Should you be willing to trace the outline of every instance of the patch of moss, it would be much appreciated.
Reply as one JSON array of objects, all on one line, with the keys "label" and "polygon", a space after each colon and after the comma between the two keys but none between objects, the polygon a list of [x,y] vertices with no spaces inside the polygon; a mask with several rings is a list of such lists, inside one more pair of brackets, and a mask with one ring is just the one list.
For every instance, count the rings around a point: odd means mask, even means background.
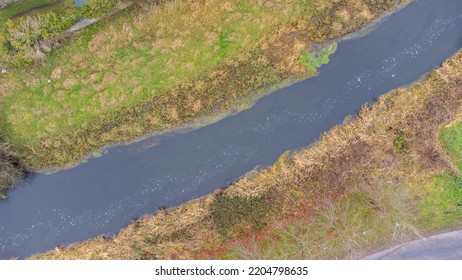
[{"label": "patch of moss", "polygon": [[315,50],[309,50],[303,53],[301,57],[300,58],[300,63],[306,67],[310,72],[316,72],[318,68],[322,67],[321,66],[329,63],[329,56],[336,52],[337,48],[337,43],[335,42],[331,44],[322,48]]}]

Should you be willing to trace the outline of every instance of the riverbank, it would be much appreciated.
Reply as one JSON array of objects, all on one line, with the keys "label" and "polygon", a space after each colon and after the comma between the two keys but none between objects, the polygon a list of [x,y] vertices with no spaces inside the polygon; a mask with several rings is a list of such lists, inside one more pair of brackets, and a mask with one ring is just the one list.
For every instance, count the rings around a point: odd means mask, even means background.
[{"label": "riverbank", "polygon": [[[7,83],[9,78],[22,68],[26,68],[30,63],[22,64],[31,57],[37,58],[35,62],[40,64],[45,58],[45,53],[48,53],[73,32],[67,32],[66,28],[70,26],[81,17],[85,16],[98,15],[108,17],[127,7],[131,3],[121,2],[112,10],[113,4],[108,5],[112,0],[93,0],[80,8],[76,8],[72,0],[25,0],[21,1],[4,1],[5,6],[0,9],[0,52],[0,81]],[[10,139],[9,139],[0,128],[0,198],[6,198],[6,192],[14,187],[27,172],[26,167],[27,162],[21,156]],[[10,93],[7,84],[1,84],[0,89],[0,101]],[[21,77],[24,81],[35,74],[22,69]],[[23,55],[32,56],[27,58]]]},{"label": "riverbank", "polygon": [[103,237],[51,251],[32,258],[55,259],[208,259],[212,258],[253,259],[283,259],[306,258],[310,259],[361,258],[377,248],[415,238],[423,234],[462,223],[460,162],[460,144],[461,97],[462,51],[459,52],[426,78],[408,88],[394,90],[383,96],[373,105],[363,108],[356,118],[346,118],[344,122],[324,135],[316,144],[293,154],[285,154],[271,167],[260,172],[253,172],[224,190],[135,221],[113,239]]},{"label": "riverbank", "polygon": [[363,26],[384,12],[395,8],[396,1],[387,0],[373,1],[348,0],[340,1],[288,1],[269,0],[259,4],[249,1],[241,2],[214,0],[205,2],[173,1],[152,6],[140,1],[131,9],[88,28],[53,52],[41,63],[28,69],[18,69],[0,77],[2,97],[0,120],[1,128],[23,162],[31,169],[67,166],[76,163],[84,156],[106,145],[133,140],[144,135],[186,125],[204,117],[230,111],[267,89],[291,77],[304,77],[315,74],[314,69],[327,58],[307,49],[313,46],[330,41]]},{"label": "riverbank", "polygon": [[9,190],[19,183],[20,179],[24,176],[25,172],[24,168],[20,164],[16,157],[11,148],[4,140],[3,136],[0,131],[0,199],[6,198],[6,194],[8,190]]}]

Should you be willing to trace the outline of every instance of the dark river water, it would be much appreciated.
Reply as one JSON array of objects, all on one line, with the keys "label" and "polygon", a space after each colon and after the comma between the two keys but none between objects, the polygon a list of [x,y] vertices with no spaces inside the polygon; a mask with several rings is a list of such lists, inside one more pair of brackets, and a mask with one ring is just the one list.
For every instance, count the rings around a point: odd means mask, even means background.
[{"label": "dark river water", "polygon": [[394,88],[410,84],[438,66],[462,46],[462,0],[420,0],[388,18],[367,35],[363,37],[340,42],[336,53],[332,55],[329,64],[321,68],[319,77],[305,80],[275,92],[259,100],[252,108],[208,126],[188,132],[167,134],[151,137],[138,143],[110,148],[104,156],[92,159],[74,168],[49,175],[39,174],[9,193],[9,198],[0,202],[0,258],[7,259],[13,257],[24,258],[31,254],[45,251],[54,247],[94,237],[101,234],[112,235],[131,222],[133,218],[157,211],[161,207],[171,207],[226,186],[257,166],[267,166],[274,162],[284,151],[298,149],[314,142],[323,133],[342,121],[345,116],[356,113],[363,103],[372,103],[375,98]]}]

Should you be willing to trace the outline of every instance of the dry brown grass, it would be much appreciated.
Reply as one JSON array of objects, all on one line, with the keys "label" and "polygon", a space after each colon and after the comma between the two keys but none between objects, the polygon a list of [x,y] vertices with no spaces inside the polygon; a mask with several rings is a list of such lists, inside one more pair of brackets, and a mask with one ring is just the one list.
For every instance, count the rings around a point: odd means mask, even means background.
[{"label": "dry brown grass", "polygon": [[[356,118],[347,120],[324,135],[316,144],[292,155],[284,154],[276,164],[266,170],[251,173],[225,190],[142,219],[133,223],[113,239],[99,238],[32,257],[46,259],[81,259],[94,258],[117,259],[148,258],[184,259],[203,258],[359,258],[373,248],[414,237],[421,233],[415,221],[418,210],[414,206],[415,201],[421,198],[424,191],[422,187],[439,174],[453,171],[453,166],[440,151],[437,135],[440,128],[459,118],[461,113],[462,85],[462,50],[424,80],[408,88],[394,90],[383,96],[373,105],[362,109]],[[255,231],[249,226],[256,222],[243,217],[241,223],[231,225],[234,235],[223,234],[223,223],[213,219],[222,215],[232,216],[238,214],[231,212],[229,206],[236,202],[242,203],[236,208],[245,206],[247,216],[263,217],[260,225],[267,225],[260,231]],[[258,198],[268,199],[268,192],[278,197],[263,214]],[[227,213],[214,213],[217,203],[225,202]],[[403,146],[396,146],[397,136],[406,139]]]}]

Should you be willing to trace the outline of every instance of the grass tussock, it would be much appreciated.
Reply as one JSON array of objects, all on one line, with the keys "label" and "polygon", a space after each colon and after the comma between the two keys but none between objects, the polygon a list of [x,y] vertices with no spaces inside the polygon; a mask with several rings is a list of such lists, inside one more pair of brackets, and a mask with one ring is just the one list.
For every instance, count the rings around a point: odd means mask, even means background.
[{"label": "grass tussock", "polygon": [[[460,179],[450,158],[457,158],[448,141],[439,142],[439,135],[442,128],[460,119],[462,91],[462,51],[458,53],[423,80],[408,88],[395,90],[381,97],[375,104],[363,108],[355,119],[350,118],[321,137],[317,143],[292,155],[285,154],[273,166],[260,172],[253,172],[224,190],[135,222],[122,231],[113,239],[98,238],[32,257],[44,259],[82,259],[93,258],[116,259],[148,258],[165,259],[217,258],[248,259],[289,259],[308,258],[313,259],[358,258],[377,248],[420,236],[431,230],[462,223]],[[442,134],[458,135],[457,125],[453,131]],[[145,239],[154,234],[155,238]]]},{"label": "grass tussock", "polygon": [[[172,1],[139,1],[129,9],[84,30],[61,47],[49,53],[43,62],[28,69],[17,69],[0,76],[0,94],[3,99],[0,108],[0,127],[25,163],[32,168],[56,167],[76,162],[83,156],[105,145],[134,139],[147,134],[184,125],[220,112],[227,112],[254,98],[256,93],[290,78],[297,78],[315,75],[315,67],[328,60],[325,54],[318,57],[306,52],[310,47],[331,41],[364,25],[382,13],[395,7],[396,0],[342,0],[336,1],[314,0],[282,0],[240,1],[211,0],[201,1]],[[316,57],[309,63],[304,58]]]},{"label": "grass tussock", "polygon": [[10,189],[14,187],[19,181],[24,174],[24,170],[21,166],[18,160],[15,156],[10,145],[6,143],[0,132],[0,199],[6,198],[6,192]]},{"label": "grass tussock", "polygon": [[277,203],[277,193],[271,190],[268,190],[254,197],[246,197],[229,195],[221,193],[216,196],[214,202],[211,207],[211,216],[214,223],[219,234],[225,237],[233,237],[241,235],[246,232],[251,231],[259,231],[266,226],[265,222],[271,214],[275,215],[274,203]]}]

